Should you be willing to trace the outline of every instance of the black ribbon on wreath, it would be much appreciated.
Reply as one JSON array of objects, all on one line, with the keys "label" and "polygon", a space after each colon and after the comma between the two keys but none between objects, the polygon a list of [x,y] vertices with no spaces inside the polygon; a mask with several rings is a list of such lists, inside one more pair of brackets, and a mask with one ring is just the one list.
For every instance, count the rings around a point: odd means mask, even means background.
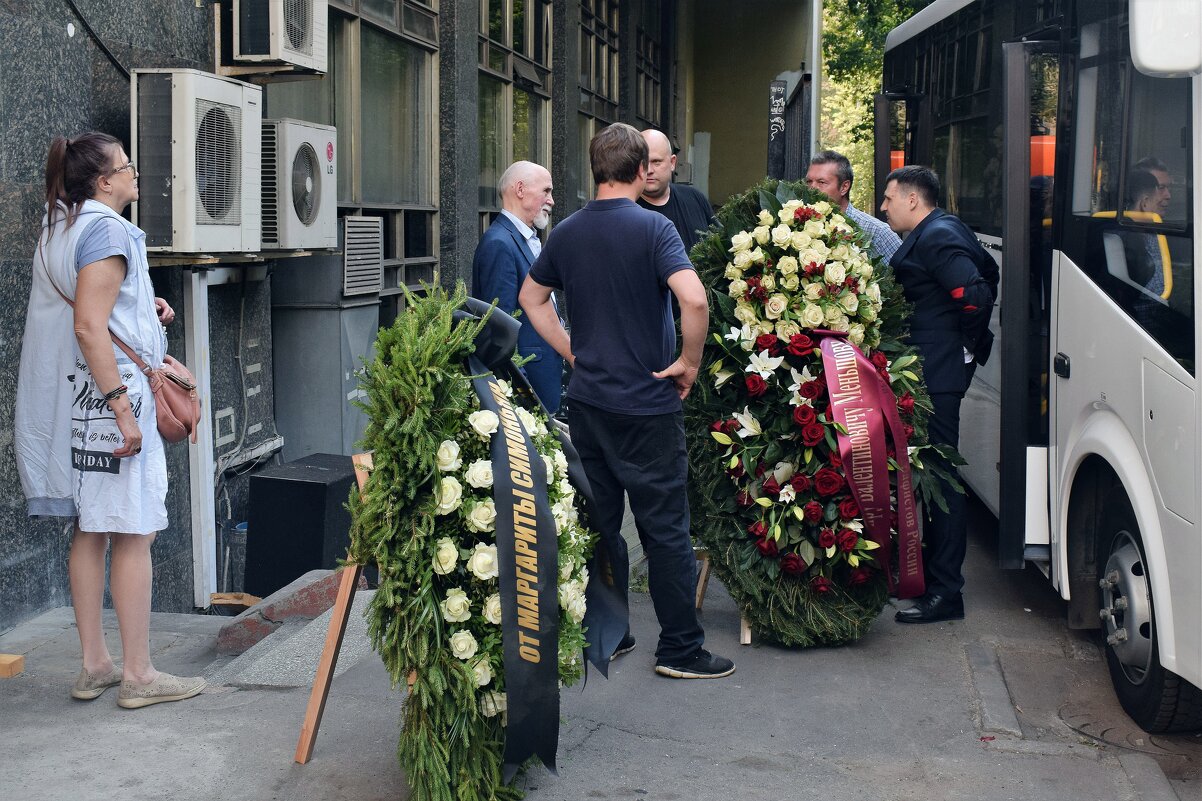
[{"label": "black ribbon on wreath", "polygon": [[[513,359],[520,322],[478,299],[469,298],[456,319],[488,319],[475,340],[476,349],[468,364],[481,407],[499,415],[500,429],[491,441],[504,659],[508,719],[504,755],[504,780],[508,783],[524,761],[535,755],[554,773],[559,730],[558,619],[558,550],[557,533],[546,490],[545,464],[496,379],[505,379],[525,406],[542,406]],[[586,590],[586,658],[607,676],[609,659],[624,635],[627,623],[627,602],[613,581],[612,560],[604,542],[598,542],[588,563],[590,577]],[[563,428],[552,422],[569,465],[569,479],[589,510],[592,503],[591,492],[578,454]]]}]

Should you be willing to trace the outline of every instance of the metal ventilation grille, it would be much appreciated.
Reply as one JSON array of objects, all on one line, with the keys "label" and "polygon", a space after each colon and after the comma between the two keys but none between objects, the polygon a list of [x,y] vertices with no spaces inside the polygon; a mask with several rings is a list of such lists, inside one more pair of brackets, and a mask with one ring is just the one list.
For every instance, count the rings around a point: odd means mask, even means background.
[{"label": "metal ventilation grille", "polygon": [[196,189],[199,201],[196,211],[196,224],[203,225],[240,224],[241,168],[241,108],[197,98],[196,103]]},{"label": "metal ventilation grille", "polygon": [[265,123],[262,128],[262,197],[262,245],[279,245],[279,197],[277,167],[278,130],[275,124]]},{"label": "metal ventilation grille", "polygon": [[284,26],[287,43],[290,48],[308,55],[313,55],[313,0],[284,0]]},{"label": "metal ventilation grille", "polygon": [[383,218],[349,216],[344,218],[344,295],[374,294],[380,291],[382,283],[383,265]]},{"label": "metal ventilation grille", "polygon": [[317,154],[309,143],[305,143],[298,149],[292,164],[291,175],[292,197],[293,206],[300,221],[307,226],[312,225],[316,219],[320,203],[321,175]]}]

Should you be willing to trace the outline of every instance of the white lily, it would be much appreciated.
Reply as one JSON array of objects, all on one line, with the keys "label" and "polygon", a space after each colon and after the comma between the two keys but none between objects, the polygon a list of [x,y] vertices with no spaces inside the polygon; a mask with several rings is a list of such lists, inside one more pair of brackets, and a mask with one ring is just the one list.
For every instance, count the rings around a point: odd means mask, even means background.
[{"label": "white lily", "polygon": [[757,354],[753,353],[749,358],[749,364],[744,371],[758,373],[762,379],[768,379],[784,360],[784,357],[770,357],[768,350],[764,350]]},{"label": "white lily", "polygon": [[778,496],[779,501],[785,504],[790,503],[796,499],[796,492],[791,484],[784,484],[781,489]]},{"label": "white lily", "polygon": [[735,412],[733,416],[740,423],[741,427],[737,434],[740,438],[745,438],[749,436],[756,436],[763,433],[759,422],[750,411],[749,407],[745,407],[743,412]]},{"label": "white lily", "polygon": [[721,388],[729,379],[733,377],[734,372],[729,370],[720,370],[715,376],[715,388]]},{"label": "white lily", "polygon": [[789,391],[798,392],[802,384],[815,380],[806,365],[800,373],[794,368],[790,367],[790,373],[794,383],[788,387]]}]

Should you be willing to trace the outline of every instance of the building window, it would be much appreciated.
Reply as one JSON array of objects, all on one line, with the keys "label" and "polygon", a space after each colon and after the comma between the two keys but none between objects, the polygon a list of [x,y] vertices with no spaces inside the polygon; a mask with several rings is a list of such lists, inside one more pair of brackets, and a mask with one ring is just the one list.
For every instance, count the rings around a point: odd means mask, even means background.
[{"label": "building window", "polygon": [[527,160],[550,167],[550,42],[551,0],[481,0],[479,51],[479,136],[480,170],[478,188],[482,230],[488,226],[501,208],[496,187],[501,174],[515,160]]},{"label": "building window", "polygon": [[611,122],[617,118],[619,94],[619,5],[618,0],[581,0],[581,67],[580,71],[581,111],[593,117]]},{"label": "building window", "polygon": [[636,86],[635,113],[642,127],[653,127],[662,128],[662,28],[661,5],[658,0],[648,0],[642,7],[639,21],[636,27]]},{"label": "building window", "polygon": [[381,295],[397,295],[403,286],[415,287],[434,281],[436,266],[437,165],[434,138],[437,111],[434,60],[437,50],[437,0],[330,0],[328,73],[323,79],[269,84],[266,89],[266,115],[272,118],[287,117],[334,125],[338,128],[338,197],[340,213],[383,217],[385,274]]}]

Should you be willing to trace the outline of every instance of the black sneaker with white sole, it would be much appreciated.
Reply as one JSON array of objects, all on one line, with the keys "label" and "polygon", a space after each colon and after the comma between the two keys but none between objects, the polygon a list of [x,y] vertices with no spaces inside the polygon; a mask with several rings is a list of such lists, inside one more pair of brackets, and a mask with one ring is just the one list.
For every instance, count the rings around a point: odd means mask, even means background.
[{"label": "black sneaker with white sole", "polygon": [[655,672],[660,675],[680,679],[709,679],[720,678],[731,675],[735,670],[735,664],[729,659],[714,655],[702,648],[691,658],[677,664],[656,663]]},{"label": "black sneaker with white sole", "polygon": [[635,649],[636,643],[635,638],[628,632],[620,642],[611,657],[611,661],[622,655],[630,652]]}]

